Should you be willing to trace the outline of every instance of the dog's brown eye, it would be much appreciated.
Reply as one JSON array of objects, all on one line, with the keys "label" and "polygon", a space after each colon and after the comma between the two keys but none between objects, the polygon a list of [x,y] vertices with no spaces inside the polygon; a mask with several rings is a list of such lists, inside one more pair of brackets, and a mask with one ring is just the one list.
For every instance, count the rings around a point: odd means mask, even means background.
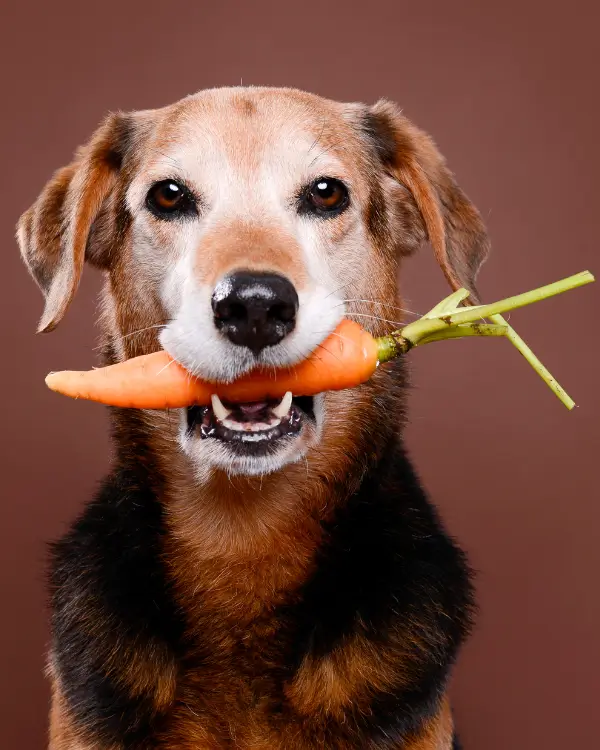
[{"label": "dog's brown eye", "polygon": [[183,186],[172,180],[164,180],[153,185],[147,195],[146,202],[147,207],[159,218],[173,218],[190,213],[195,213],[196,209],[194,201],[189,191]]},{"label": "dog's brown eye", "polygon": [[310,186],[306,194],[306,198],[307,208],[320,215],[335,215],[341,212],[348,204],[349,200],[348,191],[345,185],[341,181],[334,178],[323,177],[314,181]]}]

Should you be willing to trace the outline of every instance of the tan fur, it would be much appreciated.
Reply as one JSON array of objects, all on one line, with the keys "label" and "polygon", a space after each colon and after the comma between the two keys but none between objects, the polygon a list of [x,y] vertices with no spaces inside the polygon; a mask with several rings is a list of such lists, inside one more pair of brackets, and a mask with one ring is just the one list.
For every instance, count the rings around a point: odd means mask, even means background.
[{"label": "tan fur", "polygon": [[294,285],[298,291],[302,290],[307,280],[306,270],[301,259],[301,252],[295,240],[276,226],[264,226],[247,224],[239,221],[227,226],[219,226],[218,231],[205,236],[196,256],[195,270],[201,282],[213,286],[225,275],[240,270],[273,272],[286,276]]},{"label": "tan fur", "polygon": [[110,658],[106,665],[106,673],[112,676],[116,684],[122,684],[133,699],[142,696],[151,696],[155,708],[158,713],[171,705],[175,697],[176,691],[176,665],[166,657],[158,646],[146,662],[138,657],[134,645],[125,643],[121,640],[117,640]]},{"label": "tan fur", "polygon": [[385,692],[393,685],[398,683],[397,667],[387,656],[376,649],[362,636],[353,636],[324,658],[307,657],[301,666],[294,681],[289,687],[286,695],[301,715],[310,716],[322,713],[341,719],[346,711],[353,707],[368,706],[369,701],[376,692]]},{"label": "tan fur", "polygon": [[356,632],[345,640],[327,656],[318,658],[311,655],[306,658],[298,670],[295,680],[288,687],[286,695],[299,713],[307,717],[324,714],[342,720],[347,711],[358,708],[368,713],[373,696],[399,687],[408,689],[415,676],[408,671],[402,672],[398,665],[408,661],[406,657],[409,651],[413,654],[424,653],[424,633],[416,631],[408,621],[388,636],[388,642],[385,649],[375,648],[366,636],[361,633],[362,623],[358,623]]},{"label": "tan fur", "polygon": [[94,743],[90,744],[87,740],[83,739],[81,730],[72,718],[62,693],[58,679],[50,666],[48,671],[51,687],[51,705],[49,719],[49,739],[48,750],[111,750],[111,748],[100,748]]},{"label": "tan fur", "polygon": [[454,726],[450,704],[447,696],[443,699],[439,713],[428,721],[422,732],[408,743],[405,750],[451,750],[453,738],[453,730]]}]

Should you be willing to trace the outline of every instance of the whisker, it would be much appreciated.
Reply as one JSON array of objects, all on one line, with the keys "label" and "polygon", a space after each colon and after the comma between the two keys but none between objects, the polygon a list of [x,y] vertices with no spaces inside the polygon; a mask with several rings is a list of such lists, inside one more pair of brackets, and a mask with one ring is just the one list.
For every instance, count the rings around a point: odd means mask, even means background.
[{"label": "whisker", "polygon": [[335,147],[335,144],[332,144],[332,145],[324,149],[318,154],[314,158],[308,166],[309,170],[317,160]]},{"label": "whisker", "polygon": [[314,334],[326,334],[338,337],[339,338],[343,341],[347,340],[347,337],[345,337],[338,333],[334,331],[322,330],[324,331],[313,331]]},{"label": "whisker", "polygon": [[[156,373],[156,376],[158,376],[175,362],[174,358],[173,360],[172,358],[167,364]],[[191,381],[191,375],[190,377],[190,383]]]},{"label": "whisker", "polygon": [[[164,328],[171,321],[167,321],[164,323],[151,325],[137,330],[128,332],[128,333],[113,337],[114,340],[121,341],[132,336],[140,334],[151,329]],[[94,352],[100,350],[104,348],[104,344],[102,344],[94,348]]]},{"label": "whisker", "polygon": [[406,325],[406,323],[401,321],[397,321],[384,318],[378,316],[361,313],[352,313],[348,312],[346,316],[356,316],[369,318],[388,323],[400,326]]},{"label": "whisker", "polygon": [[179,168],[183,168],[181,162],[177,159],[165,153],[157,147],[151,147],[150,151],[153,151],[172,163]]},{"label": "whisker", "polygon": [[288,476],[287,476],[285,472],[281,472],[281,474],[285,479],[298,497],[301,501],[303,499],[302,495],[298,490],[292,483]]},{"label": "whisker", "polygon": [[[351,339],[338,333],[335,331],[331,331],[327,337],[327,338],[330,336],[334,336],[338,338],[343,342],[353,341]],[[328,332],[326,331],[314,331],[314,333],[322,333],[324,334]]]},{"label": "whisker", "polygon": [[352,283],[353,282],[349,282],[347,283],[342,285],[325,296],[324,299],[328,299],[331,296],[344,289]]},{"label": "whisker", "polygon": [[405,308],[399,307],[386,302],[375,300],[369,299],[353,298],[349,298],[339,305],[350,302],[361,302],[366,303],[377,304],[383,306],[409,314],[419,317],[423,317],[420,313],[409,310]]},{"label": "whisker", "polygon": [[325,118],[324,117],[323,124],[321,130],[319,134],[312,144],[307,153],[307,156],[317,144],[319,142],[322,135],[323,134],[326,122]]},{"label": "whisker", "polygon": [[342,362],[342,360],[321,344],[317,344],[317,347],[330,354],[340,362]]},{"label": "whisker", "polygon": [[122,340],[130,337],[134,335],[137,335],[151,329],[164,328],[169,323],[162,323],[153,325],[124,334],[119,337]]},{"label": "whisker", "polygon": [[301,362],[307,361],[311,363],[314,368],[318,370],[319,369],[314,361],[310,358],[303,356],[299,349],[295,345],[291,345],[291,341],[290,343],[292,349],[293,348],[298,356],[301,357]]}]

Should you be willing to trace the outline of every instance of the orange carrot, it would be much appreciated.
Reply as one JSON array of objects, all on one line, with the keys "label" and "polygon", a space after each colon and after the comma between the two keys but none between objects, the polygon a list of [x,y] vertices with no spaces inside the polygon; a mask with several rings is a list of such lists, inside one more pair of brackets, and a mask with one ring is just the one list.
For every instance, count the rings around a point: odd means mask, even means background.
[{"label": "orange carrot", "polygon": [[234,403],[281,399],[288,390],[296,396],[308,396],[331,390],[339,390],[354,387],[370,378],[375,370],[378,358],[378,342],[358,324],[344,319],[334,332],[308,358],[292,368],[275,371],[255,371],[229,384],[211,383],[194,378],[164,351],[137,357],[109,366],[88,371],[66,371],[50,373],[45,380],[49,388],[65,395],[120,407],[155,409],[177,408],[193,405],[209,405],[214,392],[226,402]]}]

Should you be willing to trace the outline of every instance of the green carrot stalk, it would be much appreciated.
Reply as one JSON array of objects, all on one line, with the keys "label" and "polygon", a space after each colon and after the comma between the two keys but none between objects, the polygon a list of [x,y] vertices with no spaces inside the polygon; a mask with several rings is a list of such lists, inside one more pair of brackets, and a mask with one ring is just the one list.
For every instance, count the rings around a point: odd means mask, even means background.
[{"label": "green carrot stalk", "polygon": [[[413,347],[436,341],[473,336],[506,336],[568,409],[573,409],[575,403],[517,333],[502,316],[502,314],[570,290],[594,281],[594,277],[588,270],[537,289],[490,304],[465,307],[458,307],[469,295],[468,289],[459,289],[436,305],[429,313],[399,330],[378,339],[379,362],[384,362],[407,352]],[[492,323],[484,323],[485,319],[489,319]]]},{"label": "green carrot stalk", "polygon": [[[512,327],[506,324],[506,336],[549,387],[568,409],[571,410],[577,405],[536,356],[525,342]],[[504,319],[500,314],[490,316],[491,320],[500,324],[505,323]]]}]

